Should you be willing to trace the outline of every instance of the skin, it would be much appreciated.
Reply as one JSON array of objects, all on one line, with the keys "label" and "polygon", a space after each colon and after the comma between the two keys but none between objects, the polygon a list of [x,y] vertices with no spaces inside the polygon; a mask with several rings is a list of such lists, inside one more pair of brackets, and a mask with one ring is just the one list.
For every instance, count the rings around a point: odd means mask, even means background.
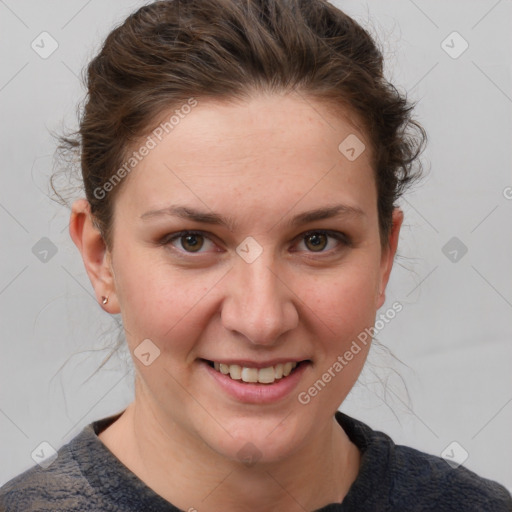
[{"label": "skin", "polygon": [[[308,389],[350,346],[360,332],[374,324],[377,310],[383,305],[403,218],[402,212],[395,208],[392,228],[383,249],[378,228],[377,196],[369,147],[352,163],[337,148],[350,133],[366,141],[353,116],[336,114],[324,103],[293,94],[254,95],[249,101],[234,103],[202,101],[140,162],[123,183],[115,202],[112,252],[107,249],[99,232],[93,225],[87,200],[78,200],[73,206],[69,231],[81,254],[99,302],[108,295],[107,313],[121,313],[131,354],[144,339],[150,339],[162,352],[148,367],[133,356],[136,372],[135,399],[119,419],[98,436],[123,463],[156,492],[182,510],[216,511],[313,510],[343,499],[359,470],[360,454],[333,416],[355,383],[365,361],[369,344],[305,406],[298,401],[297,394]],[[214,360],[237,358],[262,361],[281,357],[311,360],[294,392],[274,404],[243,403],[225,394],[199,363],[199,358]],[[140,216],[176,203],[232,218],[232,229],[166,215]],[[362,215],[344,215],[289,227],[286,222],[299,213],[339,203],[361,209]],[[199,253],[182,239],[158,245],[163,236],[185,230],[199,230],[205,233]],[[251,235],[264,251],[250,264],[235,253],[238,245]],[[319,249],[304,233],[311,231],[328,230],[346,234],[351,240],[348,246],[332,237],[320,238]],[[257,448],[260,458],[254,465],[244,465],[236,453],[249,442]]]}]

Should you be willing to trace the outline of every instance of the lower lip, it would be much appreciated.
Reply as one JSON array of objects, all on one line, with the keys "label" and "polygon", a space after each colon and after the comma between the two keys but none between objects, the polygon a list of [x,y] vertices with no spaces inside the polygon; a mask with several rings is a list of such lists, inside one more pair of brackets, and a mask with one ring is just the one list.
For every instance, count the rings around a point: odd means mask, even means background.
[{"label": "lower lip", "polygon": [[280,379],[271,384],[251,383],[246,383],[242,381],[234,380],[211,367],[207,362],[201,360],[201,365],[226,393],[237,400],[245,403],[260,404],[267,404],[276,402],[290,395],[297,386],[303,374],[309,366],[310,362],[303,362],[288,376]]}]

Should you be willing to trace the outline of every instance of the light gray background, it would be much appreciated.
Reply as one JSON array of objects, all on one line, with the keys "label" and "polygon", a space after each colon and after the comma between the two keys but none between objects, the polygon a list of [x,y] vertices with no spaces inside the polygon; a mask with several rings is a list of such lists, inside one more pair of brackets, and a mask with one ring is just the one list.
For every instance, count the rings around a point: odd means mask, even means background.
[{"label": "light gray background", "polygon": [[[512,394],[511,359],[512,321],[512,199],[511,150],[512,114],[512,3],[508,0],[434,2],[405,0],[335,2],[380,38],[388,61],[388,76],[418,104],[417,115],[429,133],[430,143],[424,157],[431,167],[428,179],[402,202],[406,219],[383,313],[396,299],[404,305],[403,311],[377,336],[405,365],[395,362],[379,351],[370,355],[370,362],[342,410],[391,435],[395,441],[438,455],[454,440],[469,453],[465,466],[512,489]],[[75,125],[75,106],[84,94],[77,76],[111,29],[143,1],[77,1],[0,0],[1,68],[0,72],[1,156],[0,222],[2,233],[0,292],[1,315],[0,402],[0,484],[34,464],[30,454],[45,440],[57,449],[79,432],[87,423],[122,410],[132,399],[132,374],[127,352],[113,358],[102,371],[89,379],[116,339],[116,322],[97,306],[80,258],[67,233],[68,211],[47,198],[54,143],[48,131]],[[440,45],[455,30],[470,44],[468,50],[455,60]],[[58,42],[58,50],[43,60],[30,45],[45,30]],[[44,263],[31,251],[40,238],[49,237],[58,252]],[[469,250],[455,263],[441,249],[454,236]],[[405,379],[411,400],[410,404],[394,369]],[[456,52],[461,42],[447,40]]]}]

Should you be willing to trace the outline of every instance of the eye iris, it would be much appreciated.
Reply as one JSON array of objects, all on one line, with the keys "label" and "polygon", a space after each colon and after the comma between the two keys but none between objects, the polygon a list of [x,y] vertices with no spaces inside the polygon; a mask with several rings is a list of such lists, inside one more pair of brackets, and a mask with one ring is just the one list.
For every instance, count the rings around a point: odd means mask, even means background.
[{"label": "eye iris", "polygon": [[[188,250],[192,252],[196,252],[202,248],[204,241],[201,235],[194,234],[190,234],[182,237],[181,246],[182,244],[183,249]],[[189,247],[186,247],[188,243]]]},{"label": "eye iris", "polygon": [[[324,249],[327,241],[327,235],[320,233],[314,233],[306,237],[306,245],[312,250],[317,252],[320,250]],[[311,246],[308,244],[311,243]]]}]

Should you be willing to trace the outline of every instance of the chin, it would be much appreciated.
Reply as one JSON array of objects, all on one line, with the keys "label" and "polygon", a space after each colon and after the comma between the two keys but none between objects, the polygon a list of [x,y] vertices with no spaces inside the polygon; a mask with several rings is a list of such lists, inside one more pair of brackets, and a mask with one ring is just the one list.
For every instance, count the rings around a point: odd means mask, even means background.
[{"label": "chin", "polygon": [[220,427],[214,430],[210,429],[201,436],[211,449],[227,459],[239,462],[247,466],[252,466],[256,464],[271,464],[279,461],[293,454],[300,446],[308,433],[304,431],[305,425],[299,428],[300,424],[299,420],[293,413],[288,415],[281,410],[281,414],[269,415],[265,418],[257,417],[249,417],[234,419],[230,422],[222,422],[224,429]]}]

